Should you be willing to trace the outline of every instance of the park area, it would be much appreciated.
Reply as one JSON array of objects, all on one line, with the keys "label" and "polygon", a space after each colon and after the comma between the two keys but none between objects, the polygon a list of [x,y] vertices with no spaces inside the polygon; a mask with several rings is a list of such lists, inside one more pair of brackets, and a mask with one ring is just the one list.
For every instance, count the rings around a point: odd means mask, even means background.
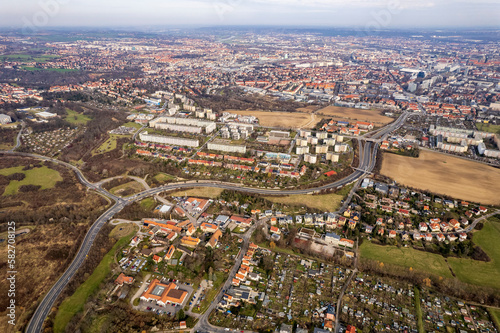
[{"label": "park area", "polygon": [[383,155],[383,160],[381,174],[391,178],[403,185],[428,191],[439,194],[451,196],[451,197],[484,204],[500,205],[500,170],[483,164],[444,154],[427,151],[420,151],[420,156],[416,158],[387,153]]},{"label": "park area", "polygon": [[81,125],[86,125],[88,121],[90,121],[92,118],[88,116],[70,109],[66,108],[67,115],[63,118],[68,122],[72,124],[77,126]]},{"label": "park area", "polygon": [[351,108],[335,106],[328,106],[324,108],[317,111],[317,114],[329,117],[332,117],[337,120],[353,120],[360,121],[373,122],[377,126],[382,126],[387,124],[393,121],[395,119],[380,114],[380,111],[371,109],[369,110],[365,109]]},{"label": "park area", "polygon": [[249,116],[254,116],[258,118],[261,126],[271,127],[292,128],[314,128],[315,126],[322,118],[312,114],[300,112],[273,112],[253,110],[227,110],[224,112],[229,112],[235,114]]}]

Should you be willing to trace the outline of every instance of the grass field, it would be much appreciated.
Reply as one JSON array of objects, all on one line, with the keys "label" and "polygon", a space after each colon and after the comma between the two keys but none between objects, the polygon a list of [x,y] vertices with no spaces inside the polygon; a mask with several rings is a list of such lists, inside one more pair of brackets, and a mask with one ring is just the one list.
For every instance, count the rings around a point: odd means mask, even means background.
[{"label": "grass field", "polygon": [[488,124],[482,123],[476,123],[476,127],[481,131],[499,134],[500,136],[500,125],[496,125],[487,123]]},{"label": "grass field", "polygon": [[163,173],[158,173],[158,174],[154,176],[154,179],[161,183],[164,183],[168,181],[174,181],[178,178],[174,176],[169,174]]},{"label": "grass field", "polygon": [[124,124],[123,125],[123,126],[128,127],[132,127],[138,129],[139,129],[143,126],[142,125],[134,122],[128,122]]},{"label": "grass field", "polygon": [[318,114],[331,117],[362,121],[372,122],[378,125],[384,125],[390,123],[395,119],[382,115],[379,110],[369,110],[353,108],[342,107],[334,106],[327,106],[317,112]]},{"label": "grass field", "polygon": [[491,317],[492,317],[493,322],[494,322],[497,329],[498,330],[500,330],[500,309],[492,308],[488,308],[488,312],[489,312]]},{"label": "grass field", "polygon": [[90,121],[92,118],[83,114],[77,112],[70,109],[66,109],[67,113],[67,114],[64,118],[66,121],[72,124],[77,125],[86,125],[88,121]]},{"label": "grass field", "polygon": [[92,156],[106,153],[111,151],[117,148],[117,141],[119,138],[130,137],[129,135],[120,135],[110,134],[110,137],[103,143],[97,148],[92,151]]},{"label": "grass field", "polygon": [[112,194],[120,196],[125,192],[125,196],[130,196],[130,195],[138,193],[145,190],[145,189],[141,183],[134,181],[130,181],[130,182],[111,188],[109,192]]},{"label": "grass field", "polygon": [[273,127],[296,128],[313,128],[322,118],[315,115],[310,114],[301,112],[282,112],[252,111],[244,110],[246,111],[236,110],[225,110],[228,112],[241,115],[252,115],[258,118],[260,125],[265,126]]},{"label": "grass field", "polygon": [[119,239],[128,235],[135,231],[138,227],[133,223],[123,223],[118,225],[110,232],[109,236],[114,238]]},{"label": "grass field", "polygon": [[470,161],[448,155],[435,152],[421,151],[419,158],[407,157],[388,153],[383,155],[383,160],[381,173],[404,185],[425,190],[429,190],[435,193],[444,194],[456,198],[485,204],[500,205],[500,170],[483,164]]},{"label": "grass field", "polygon": [[149,197],[150,198],[146,198],[140,201],[140,206],[145,209],[147,210],[151,210],[156,207],[155,206],[156,204],[153,198]]},{"label": "grass field", "polygon": [[54,320],[54,332],[64,332],[65,328],[73,316],[77,313],[83,310],[83,307],[88,297],[95,292],[101,283],[111,272],[111,264],[113,261],[116,251],[121,247],[128,243],[135,233],[135,229],[133,232],[117,241],[109,252],[105,254],[103,259],[96,268],[90,277],[76,290],[74,294],[64,300],[59,307]]},{"label": "grass field", "polygon": [[497,243],[500,239],[500,220],[491,217],[484,225],[483,229],[475,232],[473,237],[474,243],[478,245],[487,253],[491,260],[490,262],[477,261],[469,259],[449,258],[448,261],[454,272],[459,279],[467,283],[491,287],[500,289],[500,248]]},{"label": "grass field", "polygon": [[42,55],[34,56],[26,54],[11,54],[7,55],[0,55],[0,61],[7,61],[28,62],[34,61],[38,62],[46,62],[48,61],[60,57],[57,55]]},{"label": "grass field", "polygon": [[58,181],[62,181],[63,179],[58,171],[49,168],[45,166],[38,168],[34,168],[30,170],[23,171],[23,166],[19,166],[17,167],[8,168],[4,169],[0,169],[0,175],[7,176],[16,173],[24,173],[26,177],[20,181],[12,180],[6,188],[3,195],[12,195],[17,193],[20,186],[25,185],[37,185],[41,186],[41,189],[48,189],[53,188]]},{"label": "grass field", "polygon": [[390,264],[396,265],[408,268],[412,267],[413,269],[427,272],[444,277],[451,278],[452,276],[447,264],[442,256],[426,252],[416,250],[412,248],[398,248],[394,246],[383,246],[374,244],[368,241],[364,241],[360,247],[361,253],[361,257]]},{"label": "grass field", "polygon": [[423,324],[423,316],[421,308],[421,303],[420,292],[417,286],[415,286],[414,289],[415,311],[416,309],[417,318],[418,332],[421,333],[425,333],[424,327]]},{"label": "grass field", "polygon": [[202,187],[198,188],[195,188],[187,190],[181,190],[169,193],[168,195],[173,196],[188,196],[204,198],[212,198],[210,199],[216,198],[222,193],[223,189],[216,188],[210,187]]},{"label": "grass field", "polygon": [[494,218],[490,218],[484,225],[482,230],[474,232],[473,241],[487,253],[491,260],[490,262],[486,262],[460,258],[448,257],[448,265],[442,256],[409,248],[399,248],[392,246],[381,246],[365,241],[361,246],[361,256],[368,259],[415,269],[418,270],[431,273],[439,276],[451,278],[451,273],[447,266],[449,265],[458,279],[466,283],[500,289],[498,282],[500,279],[500,249],[497,242],[500,238],[500,219]]},{"label": "grass field", "polygon": [[336,211],[340,207],[343,196],[336,194],[314,195],[293,195],[284,197],[268,196],[263,197],[270,201],[284,204],[293,205],[306,206],[310,208],[317,209],[324,211]]}]

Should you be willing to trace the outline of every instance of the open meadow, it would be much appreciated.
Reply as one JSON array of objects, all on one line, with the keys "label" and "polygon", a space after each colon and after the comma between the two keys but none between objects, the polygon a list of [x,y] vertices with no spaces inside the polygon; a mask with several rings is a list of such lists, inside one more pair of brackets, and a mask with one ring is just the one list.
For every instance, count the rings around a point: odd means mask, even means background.
[{"label": "open meadow", "polygon": [[474,231],[473,242],[484,250],[491,260],[487,262],[470,259],[452,257],[448,257],[447,261],[440,255],[408,248],[398,248],[394,246],[387,246],[377,245],[367,241],[363,242],[360,248],[362,258],[383,262],[408,268],[411,267],[416,270],[450,278],[452,277],[450,268],[460,281],[470,284],[500,289],[498,282],[500,279],[500,250],[497,245],[500,238],[500,219],[496,217],[492,217],[485,222],[482,230]]},{"label": "open meadow", "polygon": [[260,125],[265,126],[271,127],[294,128],[314,128],[315,126],[322,118],[312,114],[300,112],[273,112],[253,110],[227,110],[224,112],[229,112],[234,114],[243,115],[252,115],[258,118]]},{"label": "open meadow", "polygon": [[428,190],[435,193],[447,195],[459,199],[486,204],[496,205],[500,205],[500,170],[483,164],[440,153],[421,150],[419,158],[415,158],[386,153],[383,156],[383,160],[381,174],[391,178],[403,185],[424,190]]},{"label": "open meadow", "polygon": [[173,196],[188,196],[204,198],[209,198],[211,199],[219,197],[223,190],[223,189],[211,187],[198,187],[200,188],[195,188],[186,190],[182,190],[171,192],[170,192],[166,195]]},{"label": "open meadow", "polygon": [[361,253],[361,257],[364,258],[390,264],[401,266],[409,269],[411,267],[416,270],[430,273],[439,276],[451,278],[452,276],[445,259],[440,255],[408,248],[391,246],[377,245],[365,240],[360,247]]},{"label": "open meadow", "polygon": [[487,253],[491,260],[488,262],[478,261],[470,259],[453,258],[449,258],[448,261],[454,272],[459,279],[467,283],[485,286],[500,289],[500,248],[497,243],[500,239],[500,219],[492,216],[484,225],[483,229],[479,231],[474,231],[473,242],[478,245]]},{"label": "open meadow", "polygon": [[384,125],[390,123],[395,119],[380,114],[380,110],[372,109],[368,110],[364,109],[351,108],[335,106],[328,106],[324,108],[317,111],[317,114],[330,117],[333,117],[339,120],[343,119],[346,120],[352,120],[372,122],[377,125]]},{"label": "open meadow", "polygon": [[67,115],[64,118],[66,121],[74,125],[86,125],[88,121],[90,121],[92,118],[88,116],[70,109],[66,108]]},{"label": "open meadow", "polygon": [[303,195],[277,196],[264,196],[265,199],[270,201],[279,203],[287,205],[303,206],[327,212],[336,211],[340,207],[343,196],[338,194],[312,195],[305,194]]},{"label": "open meadow", "polygon": [[40,186],[41,189],[46,189],[53,188],[58,181],[62,181],[63,179],[58,171],[51,169],[46,166],[39,167],[28,170],[23,170],[23,166],[19,166],[10,168],[0,169],[0,175],[8,176],[17,173],[21,173],[25,175],[25,178],[21,180],[11,180],[9,184],[5,189],[3,195],[12,195],[18,193],[19,188],[24,185],[31,185]]}]

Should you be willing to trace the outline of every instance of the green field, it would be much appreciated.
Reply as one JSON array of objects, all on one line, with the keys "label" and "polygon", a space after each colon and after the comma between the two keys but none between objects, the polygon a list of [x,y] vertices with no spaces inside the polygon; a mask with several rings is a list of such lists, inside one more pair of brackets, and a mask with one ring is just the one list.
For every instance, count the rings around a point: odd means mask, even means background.
[{"label": "green field", "polygon": [[494,322],[497,329],[498,330],[500,330],[500,309],[496,308],[488,308],[488,312],[489,312],[492,318],[493,322]]},{"label": "green field", "polygon": [[470,259],[449,258],[448,262],[459,279],[467,283],[491,287],[500,289],[500,248],[498,245],[500,238],[500,221],[495,218],[490,218],[484,225],[482,230],[474,232],[473,242],[478,245],[487,253],[491,260],[490,262],[477,261]]},{"label": "green field", "polygon": [[72,124],[77,125],[86,125],[88,121],[90,121],[92,118],[83,114],[77,112],[70,109],[66,109],[67,113],[67,114],[64,118],[66,121]]},{"label": "green field", "polygon": [[38,168],[34,168],[30,170],[23,171],[23,166],[19,166],[17,167],[8,168],[4,169],[0,169],[0,175],[7,176],[16,173],[24,173],[26,177],[20,181],[12,180],[6,188],[3,195],[12,195],[17,193],[20,186],[25,185],[36,185],[41,186],[41,189],[49,189],[54,187],[58,181],[62,181],[63,179],[58,171],[49,168],[44,166]]},{"label": "green field", "polygon": [[139,129],[143,126],[142,125],[134,122],[128,122],[124,124],[123,125],[123,126],[128,127],[132,127],[138,129]]},{"label": "green field", "polygon": [[360,247],[361,253],[361,257],[390,264],[401,266],[408,268],[412,267],[413,269],[427,272],[444,277],[453,278],[447,264],[442,256],[426,252],[416,250],[412,248],[398,248],[394,246],[383,246],[374,244],[368,241],[364,241]]},{"label": "green field", "polygon": [[282,197],[270,196],[265,196],[264,198],[270,201],[289,205],[304,206],[315,209],[318,209],[322,211],[336,211],[340,207],[343,196],[336,194],[314,195],[294,195]]},{"label": "green field", "polygon": [[103,143],[97,148],[92,151],[92,156],[106,153],[111,151],[117,148],[117,141],[119,138],[130,137],[127,135],[120,135],[110,134],[110,137]]},{"label": "green field", "polygon": [[168,181],[174,181],[178,178],[174,176],[169,174],[163,173],[158,173],[158,174],[154,176],[154,179],[161,183],[164,183]]},{"label": "green field", "polygon": [[57,68],[44,68],[28,66],[22,66],[21,68],[27,71],[46,71],[65,72],[69,72],[78,71],[75,69]]},{"label": "green field", "polygon": [[500,289],[499,280],[500,282],[500,248],[497,241],[500,240],[500,219],[492,216],[484,225],[482,230],[474,232],[473,240],[475,244],[479,246],[487,253],[491,260],[490,262],[486,262],[460,258],[448,257],[448,264],[442,256],[409,248],[399,248],[392,246],[386,246],[376,245],[370,242],[366,241],[360,246],[362,259],[364,258],[405,267],[411,267],[417,270],[427,272],[444,277],[452,278],[448,265],[452,269],[458,279],[466,283]]},{"label": "green field", "polygon": [[493,133],[500,134],[500,125],[496,125],[487,123],[476,123],[476,127],[481,131]]},{"label": "green field", "polygon": [[153,198],[149,197],[149,198],[144,199],[140,201],[140,206],[145,209],[148,210],[153,210],[155,207],[156,203]]},{"label": "green field", "polygon": [[26,62],[30,62],[34,61],[42,63],[42,62],[46,62],[53,59],[59,58],[59,56],[57,55],[40,55],[34,56],[26,54],[10,54],[8,55],[0,55],[0,61],[9,61]]},{"label": "green field", "polygon": [[421,301],[419,288],[415,286],[414,288],[414,292],[415,308],[417,316],[418,332],[421,333],[425,333],[424,327],[423,324],[423,316],[421,308]]},{"label": "green field", "polygon": [[76,290],[74,294],[66,298],[59,307],[54,320],[54,332],[64,332],[67,325],[74,315],[83,310],[84,305],[88,297],[96,291],[101,283],[111,272],[111,264],[114,260],[114,256],[118,249],[128,243],[135,233],[135,231],[117,241],[110,251],[106,254],[103,259],[96,268],[90,277]]}]

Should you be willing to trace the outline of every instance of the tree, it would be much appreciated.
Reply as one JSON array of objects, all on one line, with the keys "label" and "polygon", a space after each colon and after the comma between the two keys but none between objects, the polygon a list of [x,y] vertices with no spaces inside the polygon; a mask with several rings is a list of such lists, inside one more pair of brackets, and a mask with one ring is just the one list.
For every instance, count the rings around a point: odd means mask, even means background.
[{"label": "tree", "polygon": [[183,309],[181,309],[177,312],[176,317],[177,319],[181,321],[185,319],[186,317],[184,312]]},{"label": "tree", "polygon": [[270,243],[270,247],[272,250],[275,249],[276,245],[274,241],[271,241]]}]

